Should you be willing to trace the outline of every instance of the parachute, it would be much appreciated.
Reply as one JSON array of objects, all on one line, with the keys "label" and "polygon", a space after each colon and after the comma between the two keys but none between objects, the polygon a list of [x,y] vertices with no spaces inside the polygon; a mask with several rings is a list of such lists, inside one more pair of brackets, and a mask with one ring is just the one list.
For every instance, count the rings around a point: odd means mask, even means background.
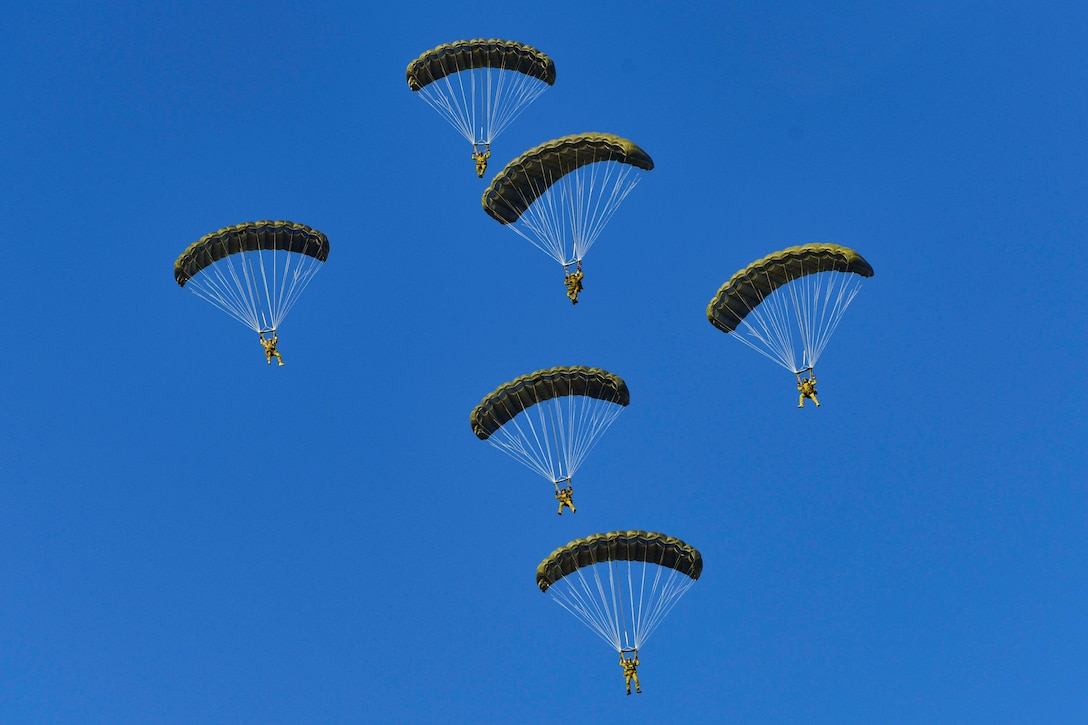
[{"label": "parachute", "polygon": [[[495,178],[482,198],[483,209],[495,220],[511,229],[557,261],[568,272],[576,264],[580,276],[582,260],[618,207],[640,180],[643,172],[655,168],[649,155],[631,141],[611,134],[590,133],[567,136],[550,141],[528,151],[510,163]],[[577,302],[576,289],[571,302]]]},{"label": "parachute", "polygon": [[482,179],[490,152],[490,144],[527,107],[555,82],[556,73],[553,61],[535,48],[512,41],[477,39],[442,45],[424,53],[408,65],[406,73],[408,85],[473,145],[473,157],[477,164],[477,173]]},{"label": "parachute", "polygon": [[703,565],[701,553],[681,540],[659,533],[632,530],[598,534],[573,541],[555,551],[537,567],[536,580],[541,591],[551,593],[554,599],[621,654],[639,650],[677,602],[701,575]]},{"label": "parachute", "polygon": [[812,370],[850,303],[860,289],[863,278],[873,276],[872,266],[854,250],[837,245],[816,243],[786,249],[770,255],[737,272],[718,292],[707,307],[707,316],[712,325],[734,337],[795,374]]},{"label": "parachute", "polygon": [[330,243],[324,234],[307,226],[286,221],[258,221],[225,228],[205,236],[188,247],[175,261],[174,272],[178,286],[186,287],[261,335],[275,333],[284,318],[328,256]]},{"label": "parachute", "polygon": [[604,370],[579,366],[550,368],[525,375],[503,385],[485,397],[470,415],[471,430],[482,440],[486,440],[554,484],[558,493],[561,482],[570,485],[571,478],[599,438],[630,401],[628,388],[621,378]]}]

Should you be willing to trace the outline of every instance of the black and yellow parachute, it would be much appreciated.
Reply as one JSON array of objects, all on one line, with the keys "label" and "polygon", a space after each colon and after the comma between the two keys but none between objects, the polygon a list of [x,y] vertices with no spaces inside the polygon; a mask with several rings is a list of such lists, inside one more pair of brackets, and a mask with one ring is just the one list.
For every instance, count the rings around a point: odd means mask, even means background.
[{"label": "black and yellow parachute", "polygon": [[644,150],[630,140],[608,133],[587,133],[566,136],[544,143],[526,152],[511,162],[495,177],[482,197],[483,210],[492,218],[518,234],[551,257],[570,274],[574,266],[580,272],[583,259],[619,206],[640,180],[643,173],[654,168],[654,161]]},{"label": "black and yellow parachute", "polygon": [[578,366],[563,366],[536,371],[505,383],[483,398],[470,414],[470,424],[475,435],[502,450],[556,485],[569,482],[583,460],[603,433],[630,402],[629,390],[622,378],[605,370]]},{"label": "black and yellow parachute", "polygon": [[174,262],[174,275],[179,286],[187,287],[258,333],[275,332],[284,318],[329,254],[329,242],[324,234],[307,226],[287,221],[257,221],[224,228],[206,235],[189,246]]},{"label": "black and yellow parachute", "polygon": [[639,650],[678,600],[702,575],[703,563],[701,553],[681,540],[661,533],[632,530],[597,534],[572,541],[554,551],[537,566],[536,579],[540,591],[552,594],[553,598],[619,652]]},{"label": "black and yellow parachute", "polygon": [[719,290],[707,306],[707,318],[713,326],[728,333],[795,374],[813,368],[849,304],[860,289],[862,279],[873,276],[873,268],[861,255],[849,248],[833,244],[813,243],[781,250],[754,262],[734,274]]},{"label": "black and yellow parachute", "polygon": [[406,76],[409,88],[418,94],[472,144],[478,175],[483,176],[490,153],[490,145],[519,114],[555,82],[556,72],[553,60],[534,47],[511,41],[494,39],[472,39],[441,45],[425,52],[407,65]]}]

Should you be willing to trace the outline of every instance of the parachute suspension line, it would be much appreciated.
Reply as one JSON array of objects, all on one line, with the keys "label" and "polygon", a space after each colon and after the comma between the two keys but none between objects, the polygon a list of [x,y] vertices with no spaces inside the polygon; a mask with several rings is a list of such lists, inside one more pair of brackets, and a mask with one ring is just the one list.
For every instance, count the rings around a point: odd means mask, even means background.
[{"label": "parachute suspension line", "polygon": [[[264,299],[268,301],[267,309],[261,310],[260,319],[261,327],[271,330],[276,330],[278,326],[274,320],[276,303],[275,293],[276,289],[275,280],[275,267],[277,261],[275,251],[279,244],[279,233],[277,232],[274,237],[272,256],[273,278],[272,290],[270,294],[268,276],[264,261],[264,250],[259,247],[256,251],[256,255],[260,272],[260,280],[264,290]],[[256,280],[256,276],[252,273],[252,257],[249,261],[250,265],[250,273]]]},{"label": "parachute suspension line", "polygon": [[[643,564],[641,573],[637,615],[633,627],[633,645],[635,649],[640,649],[682,596],[695,581],[676,570],[660,566],[656,567],[649,591],[646,590],[646,575],[647,565]],[[634,607],[635,598],[632,593],[632,602]]]},{"label": "parachute suspension line", "polygon": [[[257,293],[258,299],[263,299],[264,305],[261,316],[261,331],[272,332],[278,329],[286,316],[319,268],[320,263],[314,258],[290,252],[286,246],[280,247],[278,235],[285,232],[277,232],[277,240],[271,251],[261,249],[243,254],[250,255],[250,265],[255,254],[260,269],[261,283],[264,290],[263,298]],[[270,264],[265,264],[265,253],[272,257]]]},{"label": "parachute suspension line", "polygon": [[[628,576],[627,585],[629,598],[628,600],[631,604],[631,622],[630,639],[625,643],[625,647],[636,649],[642,646],[643,640],[641,628],[643,617],[644,607],[646,603],[645,596],[645,578],[646,566],[644,561],[641,568],[641,575],[637,577],[640,581],[639,592],[637,598],[634,591],[634,583],[635,577],[632,572],[632,563],[628,561]],[[657,567],[655,579],[659,578],[661,574],[661,567]]]},{"label": "parachute suspension line", "polygon": [[[592,450],[603,433],[616,419],[624,408],[612,402],[586,398],[581,406],[577,406],[580,416],[573,428],[574,432],[569,450],[568,466],[571,476],[578,469],[585,458]],[[572,418],[576,406],[572,406]]]},{"label": "parachute suspension line", "polygon": [[[624,607],[621,596],[622,592],[621,586],[617,586],[615,582],[614,568],[615,562],[610,560],[608,563],[610,587],[614,611],[618,613],[618,617],[617,624],[619,629],[624,635],[619,643],[621,652],[627,642],[630,642],[631,636],[629,624],[628,620],[630,612],[627,611],[628,607]],[[630,576],[631,562],[627,561],[628,578],[628,582],[630,582]],[[627,601],[632,602],[629,598]]]},{"label": "parachute suspension line", "polygon": [[[247,300],[243,294],[246,288],[239,282],[233,260],[228,257],[221,264],[207,267],[190,279],[187,285],[195,294],[236,319],[243,324],[255,330],[259,329],[255,307],[252,302]],[[227,278],[223,268],[229,269],[231,279]]]},{"label": "parachute suspension line", "polygon": [[[451,77],[448,75],[439,81],[434,82],[424,87],[418,91],[421,97],[464,137],[470,142],[474,142],[474,136],[471,119],[466,118],[467,105],[456,105],[457,98],[464,96],[463,86],[460,92],[454,89]],[[463,79],[458,78],[460,85]]]},{"label": "parachute suspension line", "polygon": [[[631,604],[631,630],[629,638],[625,636],[625,640],[622,644],[624,649],[631,648],[638,649],[639,633],[639,629],[638,625],[642,608],[642,589],[640,586],[640,592],[636,607],[636,599],[634,593],[634,576],[632,576],[632,570],[633,564],[629,559],[626,563],[627,567],[627,578],[628,600]],[[645,564],[643,563],[642,570],[644,575],[639,578],[644,580]],[[624,629],[626,635],[627,628],[625,624]]]},{"label": "parachute suspension line", "polygon": [[243,252],[239,257],[239,265],[241,269],[241,280],[235,273],[232,263],[229,268],[232,276],[240,294],[246,300],[245,307],[246,314],[253,320],[253,327],[259,331],[261,327],[260,312],[260,297],[254,283],[255,276],[252,264],[252,257],[250,253]]},{"label": "parachute suspension line", "polygon": [[811,367],[814,363],[812,354],[813,348],[813,337],[817,323],[815,316],[817,300],[812,298],[818,293],[818,282],[807,278],[802,278],[789,285],[790,296],[798,323],[802,353],[802,368]]},{"label": "parachute suspension line", "polygon": [[549,434],[549,425],[548,406],[538,399],[532,407],[519,412],[489,438],[493,445],[500,447],[528,467],[536,471],[542,476],[556,484],[564,477],[562,467],[556,460],[560,452],[553,443],[556,433]]},{"label": "parachute suspension line", "polygon": [[[519,197],[525,210],[517,221],[508,226],[525,239],[564,266],[571,262],[565,251],[563,228],[561,220],[561,198],[556,185],[540,189],[534,178],[529,189],[529,196],[519,190]],[[542,167],[541,178],[546,185],[547,176]]]},{"label": "parachute suspension line", "polygon": [[[562,433],[563,461],[567,476],[573,476],[604,431],[614,422],[623,408],[611,401],[581,396],[566,396],[566,423],[557,427]],[[562,399],[556,398],[556,410],[563,406]]]},{"label": "parachute suspension line", "polygon": [[567,582],[561,580],[550,587],[549,591],[558,603],[573,614],[612,646],[619,637],[618,631],[608,626],[612,619],[609,613],[603,609],[601,602],[607,602],[603,595],[603,589],[600,585],[599,576],[596,577],[598,594],[594,595],[582,571],[578,570],[578,587],[573,581]]},{"label": "parachute suspension line", "polygon": [[275,331],[321,266],[316,258],[290,252],[285,248],[277,248],[270,251],[258,249],[231,255],[201,270],[187,284],[195,293],[258,333]]},{"label": "parachute suspension line", "polygon": [[640,614],[639,623],[636,629],[635,648],[641,648],[679,600],[694,583],[694,580],[674,569],[665,571],[665,567],[658,567],[649,593],[646,598],[647,606],[645,616]]},{"label": "parachute suspension line", "polygon": [[[419,91],[425,101],[441,115],[470,142],[475,142],[475,75],[472,71],[450,73],[450,68],[444,68],[446,75],[439,81],[425,86]],[[466,76],[470,84],[470,88],[466,93],[465,84]],[[455,89],[454,79],[457,85]]]},{"label": "parachute suspension line", "polygon": [[521,200],[526,206],[519,219],[508,225],[518,234],[565,267],[582,260],[623,201],[639,182],[642,170],[634,166],[614,161],[603,161],[584,165],[569,172],[542,191],[534,183],[531,189],[532,201],[521,193]]},{"label": "parachute suspension line", "polygon": [[586,218],[590,197],[587,193],[585,181],[588,174],[592,180],[596,165],[591,163],[585,166],[579,166],[568,174],[557,184],[560,197],[565,202],[563,213],[553,218],[553,224],[563,237],[563,221],[567,220],[569,227],[570,246],[564,245],[564,257],[572,261],[581,261],[580,251],[582,246],[581,241],[587,226]]},{"label": "parachute suspension line", "polygon": [[735,331],[734,337],[761,354],[794,373],[799,374],[814,367],[851,302],[860,290],[863,279],[856,275],[830,270],[820,270],[791,279],[787,284],[760,298]]},{"label": "parachute suspension line", "polygon": [[821,275],[813,275],[805,280],[811,292],[803,297],[809,304],[807,315],[803,318],[802,329],[805,353],[804,362],[807,368],[811,369],[816,363],[842,318],[846,309],[860,290],[862,278],[848,274],[835,272]]},{"label": "parachute suspension line", "polygon": [[563,426],[564,420],[561,414],[561,399],[554,397],[547,401],[539,403],[529,410],[536,411],[541,429],[547,433],[546,449],[544,455],[549,473],[549,477],[553,483],[557,484],[560,479],[572,477],[569,467],[565,465],[566,460],[564,456],[564,442],[567,436],[567,429]]},{"label": "parachute suspension line", "polygon": [[[282,230],[277,233],[276,242],[272,251],[273,259],[272,270],[272,289],[268,296],[272,331],[277,330],[287,310],[287,306],[293,286],[287,287],[288,281],[291,277],[293,255],[287,251],[287,245],[281,247],[281,236],[286,233]],[[262,271],[266,271],[267,267],[262,263]],[[281,270],[279,256],[283,257]]]},{"label": "parachute suspension line", "polygon": [[533,102],[549,87],[547,83],[532,76],[520,73],[515,70],[507,69],[505,65],[507,59],[504,55],[500,67],[487,69],[488,97],[484,105],[486,116],[486,129],[483,133],[485,143],[489,144]]},{"label": "parachute suspension line", "polygon": [[[631,646],[636,650],[642,645],[642,639],[641,635],[644,607],[646,603],[645,598],[645,587],[646,571],[647,567],[643,564],[639,577],[639,595],[637,601],[634,595],[634,580],[629,571],[628,583],[630,595],[630,600],[632,603],[632,623],[633,637],[634,641]],[[658,567],[655,578],[660,576],[660,567]],[[629,570],[631,565],[628,561]]]},{"label": "parachute suspension line", "polygon": [[755,306],[749,308],[749,312],[735,332],[735,337],[746,345],[778,364],[794,372],[798,372],[795,361],[788,309],[782,306],[782,296],[772,293],[765,297],[761,295]]},{"label": "parachute suspension line", "polygon": [[469,71],[470,85],[472,93],[471,109],[470,113],[472,121],[472,139],[474,143],[478,140],[486,142],[490,142],[489,126],[490,128],[489,107],[492,87],[490,74],[473,71]]},{"label": "parachute suspension line", "polygon": [[506,56],[502,60],[502,65],[496,70],[499,72],[487,72],[486,77],[486,94],[482,104],[482,111],[484,115],[484,122],[476,127],[479,132],[478,136],[485,143],[489,145],[492,139],[494,129],[498,128],[497,123],[499,119],[498,112],[500,99],[504,97],[504,82],[509,74],[505,72]]},{"label": "parachute suspension line", "polygon": [[579,168],[574,174],[573,184],[576,190],[570,195],[578,200],[572,208],[572,258],[581,261],[623,201],[641,179],[641,170],[634,166],[616,162],[608,162],[590,164]]},{"label": "parachute suspension line", "polygon": [[221,265],[213,265],[202,270],[196,277],[201,279],[201,283],[214,284],[227,294],[221,296],[221,300],[232,307],[224,309],[255,331],[260,331],[261,325],[259,317],[260,297],[254,284],[254,276],[249,253],[241,253],[237,258],[239,269],[235,268],[235,257],[229,256],[224,259],[226,271],[229,272],[229,281]]},{"label": "parachute suspension line", "polygon": [[[620,622],[620,613],[623,607],[617,598],[612,562],[598,562],[589,567],[579,567],[574,573],[578,576],[576,582],[573,575],[569,575],[552,585],[548,590],[558,603],[574,615],[612,647],[618,650],[622,649],[622,634],[624,630]],[[602,570],[607,566],[609,583],[607,589],[601,578]],[[585,572],[586,568],[592,571],[592,582],[588,581]]]},{"label": "parachute suspension line", "polygon": [[[547,589],[559,604],[573,614],[619,652],[642,649],[652,634],[694,582],[689,576],[674,569],[662,566],[658,562],[614,561],[610,560],[580,567]],[[654,565],[655,571],[652,577],[648,576],[649,565]],[[602,577],[603,571],[607,567],[607,588]],[[593,571],[589,577],[586,573],[587,569]]]},{"label": "parachute suspension line", "polygon": [[[565,400],[557,401],[557,408],[565,407],[565,425],[560,425],[559,429],[562,434],[560,441],[563,446],[562,459],[565,463],[567,476],[573,475],[584,456],[585,437],[588,427],[585,420],[589,413],[596,407],[593,403],[598,402],[588,398],[584,401],[576,401],[574,396],[567,396]],[[585,403],[577,406],[578,402]]]},{"label": "parachute suspension line", "polygon": [[788,285],[790,298],[800,337],[802,364],[794,373],[813,369],[849,304],[860,289],[861,279],[854,275],[832,271],[822,273],[812,273],[794,280]]},{"label": "parachute suspension line", "polygon": [[470,143],[488,145],[534,101],[550,86],[542,80],[500,66],[459,70],[447,68],[447,73],[442,79],[428,84],[417,92],[433,108]]},{"label": "parachute suspension line", "polygon": [[557,486],[561,482],[569,482],[603,433],[624,409],[613,401],[574,395],[556,395],[552,396],[518,412],[505,424],[489,436],[488,441]]},{"label": "parachute suspension line", "polygon": [[[280,250],[284,258],[282,273],[281,293],[273,313],[273,327],[277,328],[290,311],[319,269],[321,264],[315,258],[289,253],[284,250]],[[294,262],[292,266],[292,257]]]},{"label": "parachute suspension line", "polygon": [[[519,412],[489,437],[488,441],[497,448],[506,452],[521,463],[549,480],[555,480],[554,471],[555,467],[551,459],[550,447],[547,443],[545,421],[541,420],[540,431],[533,424],[533,419],[526,409]],[[503,401],[504,408],[509,415],[510,410]],[[528,431],[522,428],[523,423],[527,426]]]}]

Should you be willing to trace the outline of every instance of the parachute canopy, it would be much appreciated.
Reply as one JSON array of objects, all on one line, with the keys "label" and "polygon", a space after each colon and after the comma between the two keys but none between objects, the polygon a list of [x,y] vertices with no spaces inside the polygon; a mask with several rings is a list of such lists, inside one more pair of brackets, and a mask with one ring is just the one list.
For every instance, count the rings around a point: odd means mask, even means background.
[{"label": "parachute canopy", "polygon": [[[418,94],[474,146],[474,155],[488,153],[489,144],[527,107],[555,82],[556,74],[554,63],[549,57],[533,47],[510,41],[493,39],[473,39],[441,45],[422,54],[408,65],[406,75],[409,88]],[[479,172],[481,176],[487,163],[484,156]]]},{"label": "parachute canopy", "polygon": [[483,399],[469,416],[473,432],[555,484],[569,480],[597,440],[630,401],[629,389],[620,377],[600,369],[576,366],[550,368],[519,377],[502,385]]},{"label": "parachute canopy", "polygon": [[652,158],[632,141],[611,134],[587,133],[562,137],[533,148],[508,164],[494,179],[482,198],[483,209],[495,220],[511,229],[566,267],[581,261],[621,203],[640,180],[642,172],[654,169]]},{"label": "parachute canopy", "polygon": [[257,332],[274,332],[329,254],[329,242],[324,234],[307,226],[287,221],[257,221],[224,228],[205,236],[188,247],[175,261],[174,272],[178,286],[187,287]]},{"label": "parachute canopy", "polygon": [[794,373],[810,369],[814,366],[848,306],[860,289],[862,278],[873,276],[872,266],[854,250],[833,244],[815,243],[785,249],[758,260],[735,274],[718,292],[707,307],[708,321],[723,332],[734,333],[736,338]]},{"label": "parachute canopy", "polygon": [[538,80],[550,86],[554,84],[556,77],[555,65],[551,58],[533,47],[512,41],[475,39],[441,45],[425,52],[408,65],[406,73],[408,85],[412,91],[419,91],[428,85],[465,70],[494,68],[522,74]]},{"label": "parachute canopy", "polygon": [[648,638],[680,598],[702,574],[702,554],[681,540],[659,533],[632,530],[598,534],[573,541],[555,551],[538,565],[536,577],[541,592],[549,592],[558,603],[573,614],[619,652],[640,649]]},{"label": "parachute canopy", "polygon": [[554,184],[568,174],[584,166],[600,162],[612,161],[646,170],[653,170],[653,161],[643,150],[629,140],[614,135],[597,133],[566,136],[535,147],[509,163],[493,181],[483,196],[483,208],[493,218],[503,224],[515,223],[527,209]]},{"label": "parachute canopy", "polygon": [[471,413],[472,429],[481,440],[485,440],[504,424],[526,409],[543,401],[568,396],[582,396],[626,406],[630,401],[628,388],[621,378],[604,370],[584,367],[557,367],[522,376],[501,386],[486,397]]}]

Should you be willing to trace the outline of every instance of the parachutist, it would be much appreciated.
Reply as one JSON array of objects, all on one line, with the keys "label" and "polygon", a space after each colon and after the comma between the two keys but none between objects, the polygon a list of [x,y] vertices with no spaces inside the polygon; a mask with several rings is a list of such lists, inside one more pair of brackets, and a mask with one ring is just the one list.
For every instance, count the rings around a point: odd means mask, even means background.
[{"label": "parachutist", "polygon": [[526,108],[555,82],[556,72],[553,60],[538,49],[512,41],[493,39],[470,39],[441,45],[423,53],[409,64],[406,70],[406,80],[409,88],[441,115],[471,143],[478,176],[483,178],[487,163],[489,143]]},{"label": "parachutist", "polygon": [[583,288],[583,273],[581,267],[581,262],[579,261],[575,272],[566,274],[565,279],[565,283],[567,290],[567,296],[575,306],[578,302],[578,294]]},{"label": "parachutist", "polygon": [[623,669],[623,673],[625,678],[626,690],[627,695],[631,695],[631,682],[634,681],[636,693],[641,693],[637,672],[637,666],[640,665],[636,649],[634,651],[631,658],[625,658],[622,650],[619,664]]},{"label": "parachutist", "polygon": [[[257,332],[264,347],[266,334],[273,337],[272,346],[274,351],[276,330],[294,303],[327,259],[330,245],[325,234],[310,227],[288,221],[261,220],[223,228],[206,235],[188,247],[174,262],[175,280],[180,287],[187,288],[244,324],[249,330],[246,335]],[[273,353],[283,365],[279,353]]]},{"label": "parachutist", "polygon": [[274,330],[271,338],[265,339],[263,332],[259,333],[260,338],[260,342],[264,348],[269,366],[274,355],[277,359],[280,367],[284,365],[281,354],[277,349],[278,337]]},{"label": "parachutist", "polygon": [[483,151],[479,151],[475,146],[472,155],[476,165],[476,172],[479,178],[483,177],[487,167],[487,161],[490,156],[490,151],[487,146]]},{"label": "parachutist", "polygon": [[820,403],[817,399],[816,380],[814,372],[810,371],[810,376],[802,379],[798,373],[798,383],[797,388],[800,392],[798,408],[804,408],[804,399],[809,398],[815,403],[816,407],[820,407]]},{"label": "parachutist", "polygon": [[570,509],[571,513],[575,513],[577,511],[572,502],[573,490],[572,486],[568,481],[567,487],[561,489],[557,487],[555,497],[559,502],[557,514],[562,516],[563,507],[566,506]]}]

